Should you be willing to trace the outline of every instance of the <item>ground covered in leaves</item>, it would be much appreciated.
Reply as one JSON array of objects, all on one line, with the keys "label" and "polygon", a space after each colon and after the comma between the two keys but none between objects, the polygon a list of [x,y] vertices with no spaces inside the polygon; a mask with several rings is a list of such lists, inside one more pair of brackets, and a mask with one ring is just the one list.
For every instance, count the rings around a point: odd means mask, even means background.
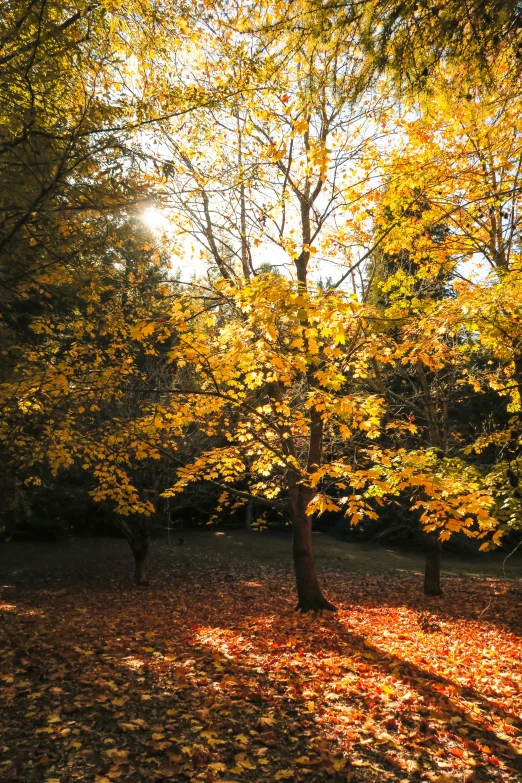
[{"label": "ground covered in leaves", "polygon": [[340,606],[338,614],[296,616],[293,577],[288,565],[225,557],[210,546],[154,547],[152,558],[153,584],[147,589],[132,588],[128,580],[128,554],[124,542],[99,540],[58,545],[6,544],[0,556],[2,592],[0,611],[0,780],[57,783],[162,780],[251,783],[332,781],[438,781],[522,781],[522,581],[447,577],[443,599],[423,598],[418,574],[351,573],[331,567],[321,572],[326,594]]}]

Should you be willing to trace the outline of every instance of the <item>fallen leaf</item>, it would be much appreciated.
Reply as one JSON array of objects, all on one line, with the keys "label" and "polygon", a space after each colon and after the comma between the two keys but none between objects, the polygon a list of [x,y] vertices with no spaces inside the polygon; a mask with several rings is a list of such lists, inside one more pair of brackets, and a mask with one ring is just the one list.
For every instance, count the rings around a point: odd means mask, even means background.
[{"label": "fallen leaf", "polygon": [[295,773],[291,770],[289,769],[285,769],[287,770],[281,770],[276,773],[275,772],[274,779],[276,781],[289,779],[293,777],[294,777]]},{"label": "fallen leaf", "polygon": [[224,772],[227,768],[225,764],[221,762],[213,762],[208,765],[208,767],[211,771],[215,773],[220,772]]}]

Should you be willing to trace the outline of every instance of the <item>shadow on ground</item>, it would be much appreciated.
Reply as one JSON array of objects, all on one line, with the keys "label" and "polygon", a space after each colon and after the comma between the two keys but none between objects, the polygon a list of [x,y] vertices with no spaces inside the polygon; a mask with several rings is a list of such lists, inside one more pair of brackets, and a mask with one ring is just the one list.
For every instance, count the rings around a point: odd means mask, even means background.
[{"label": "shadow on ground", "polygon": [[520,602],[517,583],[449,579],[443,599],[426,599],[419,594],[416,575],[352,574],[329,568],[322,577],[341,610],[337,615],[300,616],[293,613],[293,578],[285,563],[274,569],[258,561],[228,560],[191,542],[172,550],[157,547],[152,559],[155,582],[148,590],[128,586],[129,562],[123,541],[38,546],[30,559],[28,549],[4,549],[0,571],[4,588],[0,614],[2,691],[0,779],[29,782],[177,780],[220,781],[389,781],[521,781],[522,724]]}]

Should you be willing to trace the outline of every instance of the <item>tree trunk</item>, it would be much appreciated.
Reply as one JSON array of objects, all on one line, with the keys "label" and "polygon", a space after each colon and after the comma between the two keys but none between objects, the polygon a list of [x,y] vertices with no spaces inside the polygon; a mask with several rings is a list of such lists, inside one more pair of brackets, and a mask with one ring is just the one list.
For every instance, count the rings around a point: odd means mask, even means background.
[{"label": "tree trunk", "polygon": [[305,612],[323,610],[336,611],[336,607],[325,599],[321,591],[315,566],[312,545],[312,525],[310,517],[306,513],[307,499],[303,497],[303,491],[300,487],[292,507],[293,556],[298,598],[296,609]]},{"label": "tree trunk", "polygon": [[251,531],[252,527],[253,517],[253,501],[248,499],[245,511],[245,527],[247,531]]},{"label": "tree trunk", "polygon": [[425,534],[424,540],[426,559],[425,563],[424,590],[425,595],[432,596],[439,596],[443,594],[440,584],[440,566],[441,560],[440,543],[436,535],[430,534]]},{"label": "tree trunk", "polygon": [[[423,535],[425,554],[424,594],[428,596],[442,596],[440,569],[441,563],[441,545],[438,536],[433,533],[426,533],[423,529]],[[442,432],[442,426],[439,415],[428,384],[423,366],[419,362],[418,370],[424,393],[424,405],[427,419],[429,423],[429,440],[439,460],[444,456],[444,444]]]},{"label": "tree trunk", "polygon": [[[522,353],[516,351],[514,355],[514,365],[515,371],[514,376],[517,387],[519,394],[520,399],[522,402]],[[518,417],[521,426],[522,424],[522,405],[518,411]]]},{"label": "tree trunk", "polygon": [[145,563],[149,547],[149,538],[147,534],[134,537],[130,544],[134,557],[135,562],[134,579],[135,586],[144,586],[148,585],[145,574]]}]

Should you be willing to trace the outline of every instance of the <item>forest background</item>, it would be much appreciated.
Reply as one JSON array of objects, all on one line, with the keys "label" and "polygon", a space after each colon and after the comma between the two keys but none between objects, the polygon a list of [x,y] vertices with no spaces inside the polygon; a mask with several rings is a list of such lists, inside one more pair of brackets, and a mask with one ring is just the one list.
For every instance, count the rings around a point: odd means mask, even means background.
[{"label": "forest background", "polygon": [[153,529],[226,520],[252,527],[291,524],[299,608],[333,608],[321,591],[312,554],[312,525],[331,524],[370,540],[416,540],[426,547],[425,593],[440,594],[440,542],[512,549],[520,542],[522,461],[521,182],[520,9],[518,3],[363,2],[159,3],[8,1],[0,25],[0,341],[0,446],[3,466],[1,526],[3,538],[66,531],[99,533],[116,527],[132,546],[137,584],[145,582],[145,561]]}]

